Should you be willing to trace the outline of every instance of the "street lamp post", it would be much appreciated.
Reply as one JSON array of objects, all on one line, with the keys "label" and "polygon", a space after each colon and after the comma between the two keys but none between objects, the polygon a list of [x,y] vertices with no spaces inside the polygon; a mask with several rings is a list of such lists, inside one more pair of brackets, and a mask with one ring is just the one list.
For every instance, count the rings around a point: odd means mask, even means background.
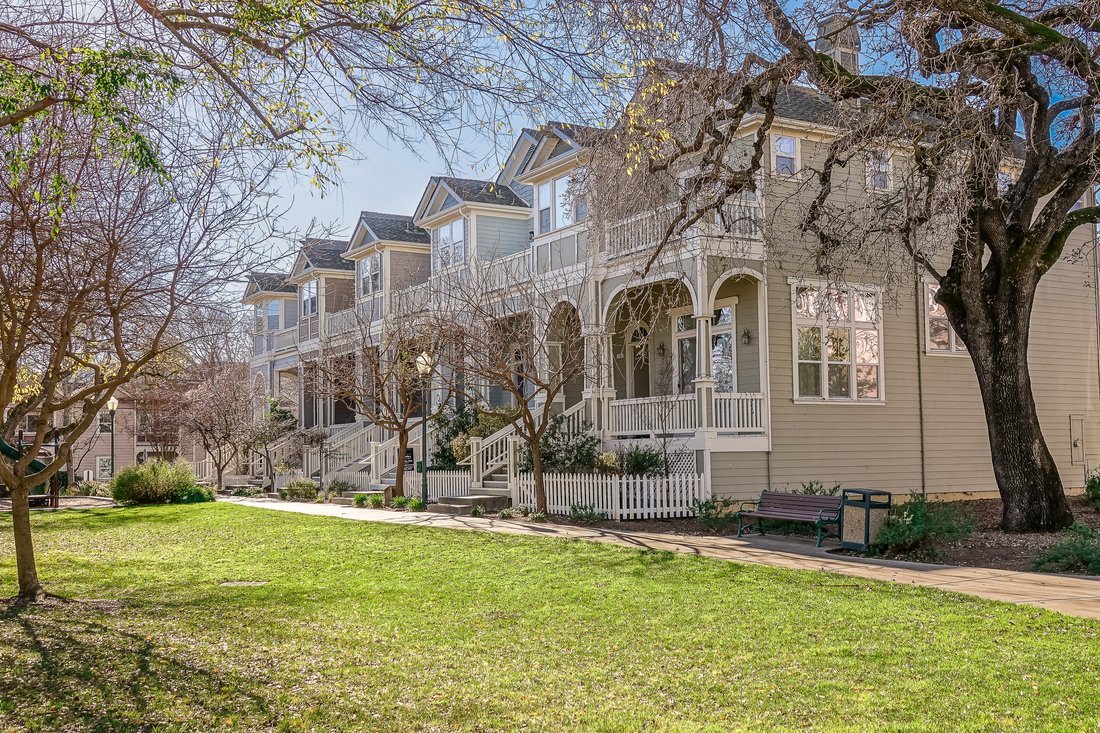
[{"label": "street lamp post", "polygon": [[107,406],[110,417],[110,451],[111,455],[110,472],[110,478],[113,478],[115,474],[115,417],[119,402],[117,398],[113,396],[107,400]]},{"label": "street lamp post", "polygon": [[434,362],[431,356],[425,351],[416,360],[416,369],[423,382],[421,441],[421,499],[426,508],[428,501],[427,450],[427,418],[429,410],[430,394],[430,377],[434,368]]}]

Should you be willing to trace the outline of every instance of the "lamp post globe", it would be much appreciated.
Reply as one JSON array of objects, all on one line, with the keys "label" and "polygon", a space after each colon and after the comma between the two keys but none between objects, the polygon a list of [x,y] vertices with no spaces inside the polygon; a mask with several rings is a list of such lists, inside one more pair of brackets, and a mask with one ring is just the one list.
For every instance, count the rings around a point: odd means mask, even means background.
[{"label": "lamp post globe", "polygon": [[115,472],[115,419],[116,413],[119,403],[118,399],[112,395],[107,402],[107,406],[110,417],[110,469],[109,476],[113,479]]}]

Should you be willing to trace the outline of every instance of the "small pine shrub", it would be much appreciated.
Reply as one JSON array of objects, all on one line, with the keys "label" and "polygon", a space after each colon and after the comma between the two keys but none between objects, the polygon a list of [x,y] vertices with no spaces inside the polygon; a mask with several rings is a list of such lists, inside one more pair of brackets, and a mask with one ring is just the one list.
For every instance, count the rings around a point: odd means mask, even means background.
[{"label": "small pine shrub", "polygon": [[569,516],[571,521],[582,524],[587,524],[608,520],[608,515],[604,512],[596,510],[594,506],[583,504],[571,504]]},{"label": "small pine shrub", "polygon": [[408,504],[408,498],[402,495],[403,496],[394,496],[392,500],[392,504],[393,508],[398,509],[405,509]]},{"label": "small pine shrub", "polygon": [[380,509],[384,507],[385,503],[385,496],[382,494],[368,494],[366,500],[370,508],[375,509]]},{"label": "small pine shrub", "polygon": [[471,508],[470,512],[470,516],[475,517],[481,517],[485,515],[486,511],[481,505],[476,505]]},{"label": "small pine shrub", "polygon": [[290,482],[279,491],[280,497],[285,500],[292,501],[315,501],[318,497],[318,485],[310,479],[298,479]]},{"label": "small pine shrub", "polygon": [[514,515],[513,510],[509,508],[502,508],[498,514],[499,518],[504,519],[512,519]]},{"label": "small pine shrub", "polygon": [[717,532],[724,530],[736,522],[735,513],[732,509],[735,503],[734,499],[724,498],[712,498],[705,500],[695,500],[694,507],[697,521],[710,531]]},{"label": "small pine shrub", "polygon": [[367,502],[367,494],[356,494],[353,499],[354,506],[361,508],[366,506]]},{"label": "small pine shrub", "polygon": [[1032,569],[1039,572],[1064,572],[1100,575],[1100,533],[1083,523],[1076,522],[1062,532],[1064,538],[1052,547],[1040,553],[1033,562]]},{"label": "small pine shrub", "polygon": [[1088,500],[1095,510],[1100,511],[1100,467],[1090,470],[1086,478],[1085,495]]},{"label": "small pine shrub", "polygon": [[130,504],[148,504],[189,503],[213,501],[214,491],[208,487],[198,487],[192,469],[186,463],[176,462],[151,461],[141,465],[125,467],[119,470],[110,485],[112,497],[119,503]]},{"label": "small pine shrub", "polygon": [[544,523],[548,521],[546,513],[541,511],[539,512],[534,512],[529,515],[529,521],[537,523]]},{"label": "small pine shrub", "polygon": [[424,511],[426,507],[425,502],[419,497],[409,497],[406,506],[409,511]]},{"label": "small pine shrub", "polygon": [[948,504],[935,505],[923,496],[914,494],[908,502],[893,509],[869,550],[869,554],[884,556],[907,556],[923,560],[935,560],[941,555],[937,545],[942,542],[961,539],[970,535],[975,527],[975,520],[956,506]]},{"label": "small pine shrub", "polygon": [[633,444],[618,454],[618,463],[623,473],[629,475],[664,476],[667,472],[666,456],[659,450],[641,445]]}]

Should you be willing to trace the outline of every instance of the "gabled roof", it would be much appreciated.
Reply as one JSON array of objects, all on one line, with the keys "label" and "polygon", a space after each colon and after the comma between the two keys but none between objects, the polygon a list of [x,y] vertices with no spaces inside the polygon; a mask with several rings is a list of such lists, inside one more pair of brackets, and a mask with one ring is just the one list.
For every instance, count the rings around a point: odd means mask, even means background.
[{"label": "gabled roof", "polygon": [[260,272],[254,271],[247,274],[249,283],[248,287],[258,292],[285,293],[295,293],[297,288],[293,285],[288,282],[289,273],[281,272]]},{"label": "gabled roof", "polygon": [[360,215],[360,223],[366,227],[373,236],[369,241],[388,241],[430,244],[430,232],[414,225],[412,216],[406,215],[367,211],[363,211]]},{"label": "gabled roof", "polygon": [[419,222],[429,216],[440,213],[464,203],[492,205],[527,209],[530,205],[521,193],[511,186],[494,181],[440,176],[432,176],[415,211],[414,220]]},{"label": "gabled roof", "polygon": [[[343,270],[354,270],[354,264],[350,263],[341,256],[346,249],[349,242],[342,240],[306,238],[302,246],[300,255],[311,268],[318,269]],[[296,266],[295,271],[301,269]]]}]

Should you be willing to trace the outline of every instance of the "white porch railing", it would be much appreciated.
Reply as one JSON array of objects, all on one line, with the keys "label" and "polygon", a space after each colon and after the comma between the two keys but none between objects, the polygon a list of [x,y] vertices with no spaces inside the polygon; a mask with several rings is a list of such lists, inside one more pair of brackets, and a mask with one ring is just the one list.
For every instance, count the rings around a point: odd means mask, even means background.
[{"label": "white porch railing", "polygon": [[524,250],[509,256],[484,262],[476,261],[472,269],[476,284],[486,292],[490,292],[506,289],[530,281],[532,274],[530,264],[530,249]]},{"label": "white porch railing", "polygon": [[[612,258],[651,248],[662,240],[679,211],[679,204],[674,204],[650,212],[646,212],[609,225],[604,232],[608,258]],[[682,232],[675,233],[670,239],[675,240],[699,235],[733,237],[754,240],[762,238],[762,209],[758,202],[740,200],[725,204],[722,208],[722,213],[709,214]]]},{"label": "white porch railing", "polygon": [[[626,476],[599,474],[544,474],[543,481],[547,497],[547,511],[553,514],[568,514],[572,506],[583,505],[605,513],[613,520],[666,518],[694,516],[696,502],[710,498],[710,488],[705,476],[697,474],[671,474],[667,476]],[[522,474],[519,479],[518,488],[513,497],[513,505],[535,506],[535,484],[532,474]]]},{"label": "white porch railing", "polygon": [[296,347],[298,340],[298,328],[295,326],[274,333],[274,351],[280,351],[290,349]]},{"label": "white porch railing", "polygon": [[728,432],[758,434],[766,433],[767,425],[767,412],[764,394],[756,393],[716,393],[714,397],[715,421],[719,431]]},{"label": "white porch railing", "polygon": [[358,461],[366,462],[369,455],[372,443],[380,442],[382,431],[377,425],[371,423],[364,425],[360,425],[359,429],[341,434],[338,440],[333,443],[330,451],[333,456],[333,463],[345,467]]},{"label": "white porch railing", "polygon": [[613,400],[609,404],[609,431],[612,435],[623,436],[664,435],[690,433],[698,428],[698,419],[695,393],[690,394]]},{"label": "white porch railing", "polygon": [[643,213],[615,223],[608,225],[605,231],[606,252],[608,257],[617,257],[641,250],[657,243],[665,234],[676,213],[676,206],[667,206],[657,210]]},{"label": "white porch railing", "polygon": [[[482,481],[487,477],[508,465],[510,455],[509,438],[515,435],[515,423],[506,426],[495,433],[483,439],[470,438],[470,455],[464,460],[459,462],[460,465],[469,466],[475,485],[480,486]],[[585,428],[584,412],[585,404],[583,400],[560,413],[566,433],[571,436],[579,435]]]}]

